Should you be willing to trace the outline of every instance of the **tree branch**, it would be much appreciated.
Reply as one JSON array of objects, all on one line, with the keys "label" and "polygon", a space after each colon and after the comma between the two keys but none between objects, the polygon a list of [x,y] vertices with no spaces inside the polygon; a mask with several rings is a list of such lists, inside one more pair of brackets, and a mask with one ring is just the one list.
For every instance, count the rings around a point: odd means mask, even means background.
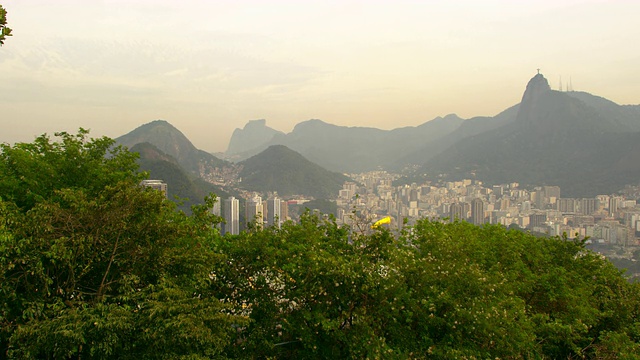
[{"label": "tree branch", "polygon": [[99,300],[103,297],[103,293],[106,279],[108,274],[110,270],[111,265],[113,264],[118,247],[121,234],[121,232],[119,232],[115,242],[113,250],[106,270],[104,274],[100,285],[98,289],[97,295],[97,299]]}]

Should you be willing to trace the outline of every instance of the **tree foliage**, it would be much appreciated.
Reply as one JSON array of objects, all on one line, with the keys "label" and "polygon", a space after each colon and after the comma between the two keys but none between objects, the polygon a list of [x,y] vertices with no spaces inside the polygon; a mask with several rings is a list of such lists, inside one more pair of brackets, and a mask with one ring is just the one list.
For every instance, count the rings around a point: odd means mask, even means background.
[{"label": "tree foliage", "polygon": [[[215,220],[200,206],[190,218],[174,210],[174,206],[158,192],[140,187],[135,155],[117,146],[109,138],[87,139],[87,131],[81,129],[77,135],[58,133],[58,142],[43,135],[30,144],[2,145],[0,156],[0,192],[3,197],[0,206],[0,312],[0,352],[10,358],[153,358],[197,355],[207,359],[220,353],[233,333],[233,325],[244,320],[232,314],[209,293],[209,266],[220,258],[212,250],[212,240],[216,234],[211,225]],[[148,353],[151,343],[159,353]]]},{"label": "tree foliage", "polygon": [[6,17],[7,13],[5,9],[0,4],[0,46],[4,44],[4,41],[6,37],[11,36],[12,29],[8,27],[7,26],[7,21]]},{"label": "tree foliage", "polygon": [[234,260],[218,263],[213,284],[219,298],[238,307],[253,320],[241,333],[241,347],[233,346],[230,353],[233,357],[284,358],[506,358],[600,358],[613,354],[638,354],[640,297],[639,286],[629,284],[607,260],[584,249],[583,243],[559,238],[538,238],[525,233],[496,226],[479,227],[463,222],[445,224],[423,220],[397,237],[383,229],[368,235],[353,234],[332,222],[307,214],[298,225],[286,224],[281,228],[248,233],[220,243],[219,251]]},{"label": "tree foliage", "polygon": [[273,227],[222,237],[213,225],[220,220],[209,211],[216,199],[212,195],[188,217],[156,191],[140,187],[135,155],[119,148],[108,138],[89,139],[86,130],[75,135],[60,133],[55,141],[43,135],[32,143],[0,146],[0,353],[3,358],[173,359],[244,358],[318,359],[331,358],[468,358],[634,359],[640,351],[640,285],[629,283],[609,261],[585,248],[584,241],[541,237],[497,226],[478,227],[465,222],[443,223],[423,220],[397,234],[381,229],[361,232],[338,226],[333,218],[323,219],[307,211],[297,225],[287,221],[281,228]]}]

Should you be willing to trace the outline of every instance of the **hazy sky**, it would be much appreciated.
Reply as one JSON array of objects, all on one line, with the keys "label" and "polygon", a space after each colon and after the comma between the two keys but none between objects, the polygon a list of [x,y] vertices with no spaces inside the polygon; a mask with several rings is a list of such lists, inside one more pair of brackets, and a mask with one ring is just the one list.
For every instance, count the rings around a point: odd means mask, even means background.
[{"label": "hazy sky", "polygon": [[296,123],[313,118],[340,125],[391,128],[416,125],[453,112],[462,117],[491,116],[519,102],[527,82],[539,67],[554,89],[571,78],[574,89],[605,97],[620,104],[640,104],[640,25],[640,1],[539,0],[535,1],[496,0],[434,1],[344,1],[266,0],[262,1],[148,0],[0,0],[7,11],[13,34],[0,49],[0,142],[32,141],[39,134],[90,128],[92,135],[116,137],[154,119],[165,119],[182,131],[197,147],[210,151],[225,151],[232,131],[253,119],[267,119],[267,125],[288,133]]}]

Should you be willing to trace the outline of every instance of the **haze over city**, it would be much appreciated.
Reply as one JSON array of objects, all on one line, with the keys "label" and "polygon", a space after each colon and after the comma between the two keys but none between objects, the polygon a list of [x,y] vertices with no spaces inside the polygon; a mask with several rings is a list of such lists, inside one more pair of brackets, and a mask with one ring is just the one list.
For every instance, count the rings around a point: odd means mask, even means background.
[{"label": "haze over city", "polygon": [[573,88],[601,96],[621,104],[637,104],[640,91],[640,48],[635,45],[640,35],[636,22],[640,14],[640,3],[625,1],[383,1],[181,1],[148,1],[92,0],[32,1],[4,0],[13,34],[0,49],[0,142],[31,141],[38,134],[89,127],[93,136],[117,137],[153,119],[166,119],[186,134],[198,148],[210,151],[225,151],[232,131],[253,119],[267,119],[267,126],[288,132],[296,123],[313,118],[345,126],[368,126],[387,129],[418,124],[453,112],[462,117],[492,116],[520,101],[525,84],[539,67],[554,89],[572,82]]}]

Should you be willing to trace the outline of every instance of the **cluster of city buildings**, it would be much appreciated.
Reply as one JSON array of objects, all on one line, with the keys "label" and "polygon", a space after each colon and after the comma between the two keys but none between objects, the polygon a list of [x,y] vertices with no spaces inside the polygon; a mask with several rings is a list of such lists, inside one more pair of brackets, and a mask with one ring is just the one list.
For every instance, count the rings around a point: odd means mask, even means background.
[{"label": "cluster of city buildings", "polygon": [[[423,218],[442,221],[466,221],[477,225],[486,224],[499,224],[509,227],[516,227],[551,236],[588,237],[595,242],[616,245],[638,245],[640,238],[640,208],[636,200],[640,198],[640,187],[627,187],[618,195],[601,195],[591,198],[562,198],[560,186],[542,186],[527,190],[514,183],[486,186],[480,181],[467,179],[459,181],[394,186],[393,182],[401,175],[380,171],[358,174],[350,174],[353,181],[345,182],[336,199],[337,209],[336,220],[339,225],[370,224],[386,216],[392,217],[390,228],[399,228]],[[245,199],[230,197],[216,203],[212,212],[225,220],[220,229],[223,234],[237,234],[244,230],[269,226],[280,227],[284,221],[289,220],[289,206],[292,202],[297,204],[306,200],[280,198],[275,194],[269,194],[265,201],[258,193],[247,193]],[[166,194],[168,185],[158,180],[144,180],[143,185],[155,188]]]},{"label": "cluster of city buildings", "polygon": [[225,220],[221,228],[223,234],[230,234],[237,235],[242,230],[253,228],[260,229],[266,226],[274,226],[279,228],[283,222],[289,218],[288,213],[288,202],[275,196],[272,197],[265,201],[257,194],[245,200],[244,213],[243,218],[247,224],[241,223],[240,208],[240,200],[232,196],[223,200],[222,207],[219,201],[214,204],[213,213],[218,216],[222,216]]},{"label": "cluster of city buildings", "polygon": [[444,221],[467,221],[478,225],[488,223],[520,228],[552,236],[565,234],[570,238],[588,236],[591,240],[609,244],[628,245],[637,245],[640,235],[640,209],[636,201],[639,192],[637,188],[629,187],[619,195],[601,195],[591,198],[563,198],[559,186],[540,186],[529,190],[521,188],[518,183],[503,184],[486,187],[480,180],[466,180],[431,184],[392,186],[393,181],[399,176],[383,171],[350,175],[354,181],[345,183],[338,195],[338,222],[349,224],[364,218],[373,221],[385,216],[390,216],[395,220],[391,225],[401,227],[406,222],[410,224],[421,218]]},{"label": "cluster of city buildings", "polygon": [[240,171],[242,170],[242,166],[237,164],[232,164],[228,166],[204,166],[200,168],[199,176],[204,180],[212,184],[225,188],[233,188],[238,182],[240,178]]}]

